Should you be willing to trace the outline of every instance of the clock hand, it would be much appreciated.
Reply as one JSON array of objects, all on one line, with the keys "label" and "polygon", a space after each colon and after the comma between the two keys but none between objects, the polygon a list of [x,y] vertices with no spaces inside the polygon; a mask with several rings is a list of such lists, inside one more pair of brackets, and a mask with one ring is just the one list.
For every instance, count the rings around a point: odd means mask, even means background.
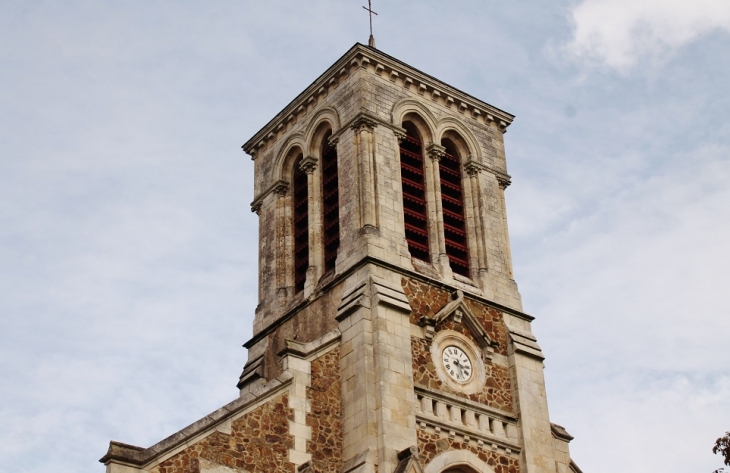
[{"label": "clock hand", "polygon": [[458,360],[454,360],[454,363],[457,367],[459,371],[461,379],[462,377],[463,379],[463,371],[461,366]]}]

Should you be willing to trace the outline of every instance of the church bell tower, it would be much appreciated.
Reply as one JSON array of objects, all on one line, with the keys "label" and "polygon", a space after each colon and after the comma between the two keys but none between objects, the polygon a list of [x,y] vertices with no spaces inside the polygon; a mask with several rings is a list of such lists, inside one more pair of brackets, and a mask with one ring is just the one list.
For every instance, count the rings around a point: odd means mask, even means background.
[{"label": "church bell tower", "polygon": [[504,134],[514,117],[370,46],[356,44],[242,146],[254,161],[255,196],[251,206],[259,218],[259,302],[255,311],[253,337],[245,343],[249,355],[237,384],[241,394],[230,403],[148,449],[112,442],[103,459],[109,473],[288,472],[367,473],[562,473],[581,472],[569,456],[568,443],[572,438],[563,428],[550,422],[543,373],[543,354],[531,330],[532,317],[524,313],[512,271],[504,193],[510,182],[505,160]]}]

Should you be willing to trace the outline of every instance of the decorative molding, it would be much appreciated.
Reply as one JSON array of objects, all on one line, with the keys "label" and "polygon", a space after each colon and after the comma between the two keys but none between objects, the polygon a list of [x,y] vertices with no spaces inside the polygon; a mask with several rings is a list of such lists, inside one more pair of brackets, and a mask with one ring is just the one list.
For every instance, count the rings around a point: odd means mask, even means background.
[{"label": "decorative molding", "polygon": [[360,281],[351,289],[343,295],[335,318],[339,322],[345,319],[353,312],[361,307],[368,308],[372,307],[372,304],[379,305],[386,305],[394,309],[410,314],[412,310],[407,297],[400,286],[396,288],[393,287],[383,280],[374,276],[370,276]]},{"label": "decorative molding", "polygon": [[319,98],[328,94],[342,83],[345,76],[352,74],[354,69],[371,71],[379,75],[386,74],[408,88],[415,85],[418,94],[424,95],[427,90],[432,100],[446,101],[440,97],[451,97],[459,106],[463,113],[468,117],[489,123],[495,122],[501,131],[505,132],[507,127],[513,120],[514,116],[465,93],[411,66],[376,49],[357,43],[292,101],[278,114],[241,147],[254,159],[282,134],[286,132],[289,126],[311,111],[312,104],[316,104]]},{"label": "decorative molding", "polygon": [[443,307],[432,317],[422,316],[417,323],[421,326],[425,327],[427,340],[429,332],[432,336],[435,332],[435,327],[451,315],[455,320],[459,318],[459,323],[463,323],[470,331],[482,349],[486,358],[490,359],[494,351],[495,342],[493,342],[485,330],[469,309],[464,302],[464,293],[460,290],[456,290],[452,295],[452,300]]},{"label": "decorative molding", "polygon": [[365,113],[360,113],[355,119],[351,121],[350,128],[356,131],[360,131],[365,130],[372,132],[374,128],[378,126],[379,122],[375,117]]},{"label": "decorative molding", "polygon": [[535,336],[530,332],[524,331],[510,325],[508,318],[505,317],[504,320],[511,340],[514,347],[515,352],[523,354],[537,359],[543,362],[544,358]]},{"label": "decorative molding", "polygon": [[517,424],[518,417],[507,411],[473,401],[468,398],[449,393],[444,391],[429,387],[424,385],[414,384],[414,390],[417,396],[433,398],[433,400],[440,401],[453,405],[458,406],[464,409],[471,410],[478,414],[483,414],[493,418],[496,418],[508,423]]},{"label": "decorative molding", "polygon": [[259,213],[262,204],[265,197],[271,193],[275,193],[280,196],[285,195],[288,190],[290,186],[290,182],[283,180],[278,180],[271,185],[257,196],[250,204],[252,212]]},{"label": "decorative molding", "polygon": [[[309,299],[303,299],[297,294],[292,300],[290,304],[277,315],[273,317],[264,328],[254,334],[248,341],[243,344],[244,348],[249,349],[273,333],[283,324],[290,319],[299,311],[311,304],[330,288],[343,281],[363,267],[370,264],[387,269],[408,278],[413,278],[419,281],[428,283],[438,288],[449,291],[455,289],[454,284],[445,282],[437,277],[404,268],[387,261],[371,256],[366,256],[356,264],[339,273],[324,286],[318,288],[318,294]],[[535,317],[519,310],[496,302],[483,296],[477,292],[470,292],[468,298],[521,320],[528,322],[534,321]],[[344,312],[345,296],[338,309],[337,320],[339,321],[345,318],[348,314]]]},{"label": "decorative molding", "polygon": [[446,148],[438,144],[432,143],[426,149],[428,154],[434,161],[438,161],[445,156],[446,152]]},{"label": "decorative molding", "polygon": [[399,144],[406,138],[407,134],[407,133],[404,129],[400,129],[392,128],[392,130]]},{"label": "decorative molding", "polygon": [[551,432],[553,437],[568,443],[575,438],[567,432],[564,427],[554,423],[551,423]]},{"label": "decorative molding", "polygon": [[463,166],[465,171],[469,176],[473,176],[478,175],[479,172],[483,170],[484,166],[479,165],[478,163],[470,159],[470,160],[466,162]]},{"label": "decorative molding", "polygon": [[502,189],[505,188],[511,184],[511,176],[505,173],[500,170],[480,162],[470,157],[464,164],[465,171],[470,175],[473,173],[477,173],[482,170],[483,170],[494,175]]},{"label": "decorative molding", "polygon": [[419,452],[416,446],[412,446],[397,453],[398,464],[393,473],[423,473],[423,469],[418,459]]},{"label": "decorative molding", "polygon": [[308,343],[302,343],[295,340],[285,340],[285,346],[276,355],[283,356],[289,355],[303,359],[312,359],[319,356],[337,343],[340,339],[341,334],[339,329],[335,329],[321,337]]},{"label": "decorative molding", "polygon": [[301,160],[299,165],[301,170],[308,174],[312,174],[316,168],[318,162],[317,158],[311,156],[307,156]]}]

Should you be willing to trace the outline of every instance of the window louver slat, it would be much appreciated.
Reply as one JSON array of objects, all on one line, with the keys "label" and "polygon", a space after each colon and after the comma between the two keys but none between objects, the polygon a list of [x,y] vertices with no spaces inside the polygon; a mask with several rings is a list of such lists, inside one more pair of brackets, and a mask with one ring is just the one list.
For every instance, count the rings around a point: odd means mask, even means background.
[{"label": "window louver slat", "polygon": [[426,261],[430,261],[425,193],[423,165],[423,153],[422,144],[416,133],[408,123],[404,123],[408,135],[401,141],[400,152],[402,187],[405,227],[405,234],[409,250],[413,257]]}]

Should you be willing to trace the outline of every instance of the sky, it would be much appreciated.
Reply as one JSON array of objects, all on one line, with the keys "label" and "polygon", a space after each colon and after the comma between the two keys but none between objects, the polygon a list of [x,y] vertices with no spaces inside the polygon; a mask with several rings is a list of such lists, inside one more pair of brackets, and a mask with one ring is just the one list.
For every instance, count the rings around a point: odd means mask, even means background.
[{"label": "sky", "polygon": [[[0,473],[103,472],[100,459],[111,439],[148,447],[235,398],[256,304],[257,218],[248,208],[253,196],[252,162],[239,147],[355,43],[368,41],[368,19],[361,0],[177,1],[0,1]],[[498,2],[491,0],[375,0],[374,31],[378,49],[516,116],[505,137],[508,168],[513,180],[506,197],[516,280],[544,355],[550,418],[574,435],[570,455],[585,472],[710,472],[722,464],[710,447],[730,426],[730,160],[730,1],[726,0],[595,0]]]}]

